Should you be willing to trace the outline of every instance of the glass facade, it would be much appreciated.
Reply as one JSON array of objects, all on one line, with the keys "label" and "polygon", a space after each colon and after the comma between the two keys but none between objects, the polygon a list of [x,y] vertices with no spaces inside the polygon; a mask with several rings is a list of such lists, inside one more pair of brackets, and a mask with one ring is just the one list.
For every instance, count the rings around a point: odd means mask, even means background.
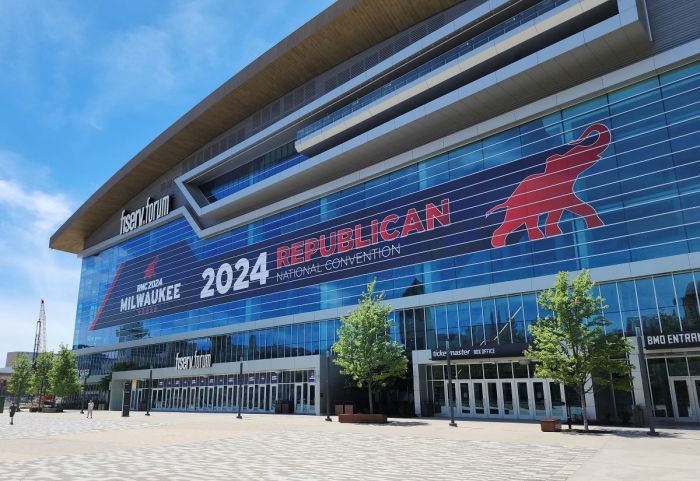
[{"label": "glass facade", "polygon": [[[162,343],[79,356],[79,369],[89,369],[93,375],[110,373],[115,365],[132,369],[165,368],[174,366],[176,354],[184,356],[211,354],[213,364],[264,359],[273,359],[317,355],[331,348],[337,337],[340,320],[333,319]],[[412,350],[434,349],[448,341],[452,347],[473,345],[522,343],[530,341],[528,328],[537,318],[550,315],[537,306],[537,292],[396,310],[390,314],[392,339],[405,346],[409,356]],[[645,334],[667,333],[700,330],[700,308],[697,292],[700,272],[684,272],[672,274],[599,284],[594,294],[604,298],[601,314],[612,323],[611,330],[633,336],[635,326],[641,325]]]},{"label": "glass facade", "polygon": [[571,0],[544,0],[490,28],[420,66],[383,85],[377,89],[357,99],[338,110],[301,129],[297,133],[297,139],[302,139],[323,128],[371,104],[377,100],[390,94],[401,88],[463,56],[519,27],[565,3]]},{"label": "glass facade", "polygon": [[[418,163],[214,237],[200,240],[184,219],[171,222],[83,260],[74,347],[95,346],[353,305],[368,282],[375,278],[388,299],[539,276],[567,270],[604,266],[699,251],[700,171],[698,167],[700,107],[700,64],[688,65],[435,156]],[[157,313],[140,321],[98,329],[90,329],[122,263],[181,242],[188,246],[196,259],[204,259],[279,238],[390,200],[400,205],[405,196],[458,183],[463,179],[484,178],[484,182],[497,183],[499,173],[506,172],[519,161],[568,144],[580,137],[585,127],[598,123],[606,126],[613,136],[601,159],[577,178],[575,192],[595,209],[605,224],[592,230],[581,216],[565,211],[557,223],[562,233],[531,241],[522,229],[513,233],[509,244],[499,248],[486,248],[399,267],[382,269],[356,276],[347,268],[339,279],[165,315]],[[421,308],[396,314],[401,321],[397,328],[407,346],[431,346],[446,337],[454,344],[495,338],[498,342],[519,342],[527,336],[526,324],[534,318],[534,295]],[[695,273],[680,274],[601,285],[601,292],[610,307],[606,313],[621,333],[640,321],[646,333],[695,329],[698,323]],[[478,207],[480,199],[467,196],[453,200],[453,214]],[[477,218],[467,217],[462,225],[466,232]],[[422,254],[430,256],[431,242],[422,243]],[[187,272],[186,261],[170,267]],[[543,215],[537,227],[548,231]],[[477,215],[481,220],[490,203]],[[488,218],[492,230],[499,223]]]},{"label": "glass facade", "polygon": [[211,203],[224,198],[298,164],[309,158],[307,156],[297,153],[293,141],[275,149],[223,175],[201,185],[200,188],[207,200]]}]

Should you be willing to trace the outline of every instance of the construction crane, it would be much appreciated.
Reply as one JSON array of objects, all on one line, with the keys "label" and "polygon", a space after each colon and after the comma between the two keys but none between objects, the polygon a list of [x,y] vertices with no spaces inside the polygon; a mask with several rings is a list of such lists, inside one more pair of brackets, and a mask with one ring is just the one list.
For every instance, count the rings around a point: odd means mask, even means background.
[{"label": "construction crane", "polygon": [[39,317],[37,321],[33,354],[33,368],[36,368],[36,365],[39,355],[46,352],[46,317],[44,304],[44,300],[42,298],[41,300]]}]

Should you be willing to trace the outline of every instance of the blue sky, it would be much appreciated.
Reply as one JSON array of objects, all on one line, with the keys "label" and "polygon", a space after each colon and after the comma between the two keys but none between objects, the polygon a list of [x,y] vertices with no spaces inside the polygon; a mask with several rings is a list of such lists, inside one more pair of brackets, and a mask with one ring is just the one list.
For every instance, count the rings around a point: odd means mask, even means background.
[{"label": "blue sky", "polygon": [[46,301],[49,349],[54,349],[62,342],[71,345],[81,262],[74,255],[48,250],[48,238],[63,221],[123,164],[205,96],[270,47],[328,6],[330,0],[266,0],[262,3],[239,0],[166,1],[160,0],[115,1],[65,1],[0,0],[0,367],[8,351],[31,350],[41,297]]}]

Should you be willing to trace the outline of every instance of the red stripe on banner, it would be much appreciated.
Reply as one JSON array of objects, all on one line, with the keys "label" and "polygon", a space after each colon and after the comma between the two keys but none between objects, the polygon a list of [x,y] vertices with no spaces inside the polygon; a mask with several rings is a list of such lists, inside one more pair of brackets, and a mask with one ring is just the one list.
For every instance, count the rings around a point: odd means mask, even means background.
[{"label": "red stripe on banner", "polygon": [[125,263],[122,263],[119,267],[111,284],[97,312],[89,328],[89,332],[93,330],[107,302],[113,289],[117,282],[119,278]]}]

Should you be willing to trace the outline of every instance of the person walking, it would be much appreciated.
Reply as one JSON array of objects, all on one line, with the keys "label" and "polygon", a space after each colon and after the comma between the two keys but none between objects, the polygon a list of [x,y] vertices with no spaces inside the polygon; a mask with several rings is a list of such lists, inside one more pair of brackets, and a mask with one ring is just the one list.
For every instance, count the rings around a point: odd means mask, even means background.
[{"label": "person walking", "polygon": [[87,405],[87,418],[88,418],[92,419],[93,417],[94,402],[90,399]]},{"label": "person walking", "polygon": [[18,409],[16,404],[13,401],[9,409],[10,423],[10,425],[13,425],[14,423],[13,421],[15,413],[16,413]]}]

